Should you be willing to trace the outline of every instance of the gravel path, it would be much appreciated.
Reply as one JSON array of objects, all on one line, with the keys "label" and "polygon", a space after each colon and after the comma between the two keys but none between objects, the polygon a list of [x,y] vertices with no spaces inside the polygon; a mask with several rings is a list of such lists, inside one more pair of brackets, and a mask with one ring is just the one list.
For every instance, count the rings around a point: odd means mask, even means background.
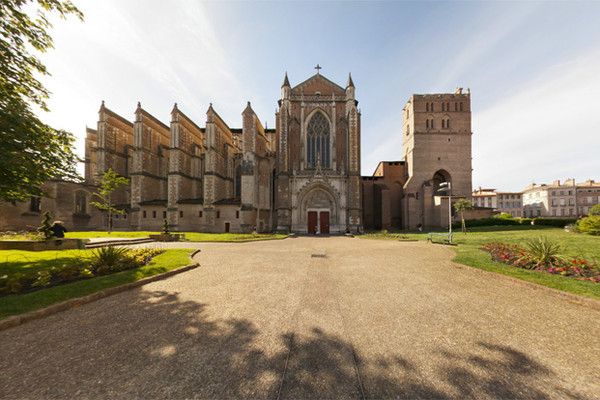
[{"label": "gravel path", "polygon": [[558,296],[450,263],[453,251],[440,245],[337,237],[301,237],[287,240],[231,244],[208,243],[168,245],[202,248],[196,259],[202,267],[130,291],[0,332],[0,398],[15,398],[387,398],[598,398],[600,391],[600,312],[574,304]]}]

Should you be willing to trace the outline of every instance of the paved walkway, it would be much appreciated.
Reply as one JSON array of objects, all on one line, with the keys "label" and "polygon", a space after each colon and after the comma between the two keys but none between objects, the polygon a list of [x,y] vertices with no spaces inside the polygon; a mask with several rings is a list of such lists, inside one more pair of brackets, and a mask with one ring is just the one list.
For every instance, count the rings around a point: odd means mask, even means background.
[{"label": "paved walkway", "polygon": [[278,241],[232,244],[202,243],[194,245],[203,249],[197,256],[200,268],[52,316],[0,332],[0,398],[391,398],[598,398],[600,391],[600,312],[571,303],[555,295],[472,270],[449,262],[453,251],[440,245],[337,237],[321,238],[303,237]]}]

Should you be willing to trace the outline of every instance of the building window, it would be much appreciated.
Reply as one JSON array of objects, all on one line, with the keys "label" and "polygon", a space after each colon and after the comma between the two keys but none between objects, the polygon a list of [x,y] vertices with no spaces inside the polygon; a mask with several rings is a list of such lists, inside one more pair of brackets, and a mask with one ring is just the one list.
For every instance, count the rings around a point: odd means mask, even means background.
[{"label": "building window", "polygon": [[458,104],[459,103],[455,102],[455,111],[458,111]]},{"label": "building window", "polygon": [[126,220],[127,218],[127,213],[124,213],[123,215],[123,219]]},{"label": "building window", "polygon": [[237,198],[241,198],[241,168],[242,167],[238,166],[235,171],[235,197]]},{"label": "building window", "polygon": [[445,128],[445,121],[446,120],[442,119],[442,128]]},{"label": "building window", "polygon": [[182,218],[183,218],[183,211],[180,211],[179,213],[179,217]]},{"label": "building window", "polygon": [[152,211],[152,218],[156,218],[157,214],[156,211]]},{"label": "building window", "polygon": [[426,103],[426,111],[429,112],[430,111],[429,107],[429,103]]},{"label": "building window", "polygon": [[220,211],[217,211],[216,214],[216,218],[220,218]]},{"label": "building window", "polygon": [[434,121],[432,118],[430,122],[431,128],[432,129],[434,129]]},{"label": "building window", "polygon": [[446,111],[445,107],[445,103],[442,103],[442,111]]},{"label": "building window", "polygon": [[460,106],[460,110],[462,113],[463,109],[463,104],[461,101]]},{"label": "building window", "polygon": [[429,119],[427,119],[426,122],[426,128],[429,129]]},{"label": "building window", "polygon": [[236,218],[240,219],[239,218],[239,212],[240,211],[236,210]]},{"label": "building window", "polygon": [[198,212],[198,217],[201,218],[203,214],[203,212],[201,211]]},{"label": "building window", "polygon": [[143,218],[146,218],[147,216],[147,212],[145,211],[143,211]]},{"label": "building window", "polygon": [[556,209],[553,209],[552,212],[552,216],[556,216]]},{"label": "building window", "polygon": [[87,200],[86,196],[84,192],[77,192],[75,195],[75,212],[78,213],[86,213]]},{"label": "building window", "polygon": [[318,112],[313,115],[308,124],[307,129],[307,162],[308,168],[315,168],[320,158],[320,163],[323,168],[330,168],[330,128],[329,123],[323,113]]},{"label": "building window", "polygon": [[167,212],[165,211],[163,211],[163,219],[166,219],[167,217]]}]

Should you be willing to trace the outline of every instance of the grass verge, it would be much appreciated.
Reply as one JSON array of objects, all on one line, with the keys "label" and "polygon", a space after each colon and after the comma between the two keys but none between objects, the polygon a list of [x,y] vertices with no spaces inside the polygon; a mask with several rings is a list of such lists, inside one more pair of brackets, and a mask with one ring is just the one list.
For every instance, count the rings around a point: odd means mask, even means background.
[{"label": "grass verge", "polygon": [[[262,240],[281,239],[287,237],[287,235],[275,234],[262,234],[254,235],[250,234],[228,233],[210,233],[188,232],[180,232],[185,234],[186,241],[213,242],[238,242]],[[109,234],[105,231],[92,231],[88,232],[69,232],[64,235],[68,238],[79,238],[83,239],[102,238],[138,238],[147,237],[151,234],[160,234],[160,232],[136,231],[114,231]]]},{"label": "grass verge", "polygon": [[457,254],[452,261],[458,263],[480,269],[493,272],[556,289],[587,297],[600,300],[600,284],[547,273],[543,272],[514,267],[493,261],[490,254],[470,246],[460,246],[454,249]]},{"label": "grass verge", "polygon": [[91,294],[109,288],[136,281],[187,265],[191,263],[189,257],[192,251],[188,250],[176,249],[178,250],[168,250],[164,253],[157,256],[148,264],[142,267],[113,274],[53,287],[46,289],[24,294],[7,296],[0,298],[0,319],[36,310],[63,301]]},{"label": "grass verge", "polygon": [[[484,244],[492,242],[507,243],[524,247],[526,241],[545,235],[549,240],[560,245],[562,255],[569,258],[579,258],[600,264],[600,237],[582,234],[570,233],[560,228],[541,226],[497,226],[495,227],[474,227],[466,235],[459,231],[453,233],[453,244],[460,245],[453,248],[457,254],[453,261],[465,265],[493,272],[556,289],[595,299],[600,300],[600,284],[587,281],[581,281],[573,278],[550,274],[540,271],[534,271],[503,264],[493,261],[490,254],[477,249]],[[389,239],[392,234],[400,233],[408,238],[423,241],[427,240],[428,232],[420,232],[391,232],[387,235],[383,233],[373,232],[369,238],[376,238]]]},{"label": "grass verge", "polygon": [[106,231],[88,231],[84,232],[69,232],[65,233],[65,238],[79,238],[83,239],[102,238],[143,238],[147,237],[151,234],[160,234],[160,232],[140,231],[112,231],[110,234]]},{"label": "grass verge", "polygon": [[212,242],[239,242],[263,240],[281,239],[287,237],[287,235],[277,234],[259,234],[255,235],[249,234],[221,233],[209,233],[185,232],[185,238],[187,241]]}]

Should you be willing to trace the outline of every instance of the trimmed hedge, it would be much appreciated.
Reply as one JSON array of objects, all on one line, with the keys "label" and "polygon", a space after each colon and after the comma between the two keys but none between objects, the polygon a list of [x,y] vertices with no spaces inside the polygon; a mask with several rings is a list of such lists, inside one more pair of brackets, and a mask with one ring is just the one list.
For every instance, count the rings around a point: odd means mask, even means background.
[{"label": "trimmed hedge", "polygon": [[[466,227],[496,226],[513,225],[511,226],[520,225],[531,225],[563,227],[570,224],[573,224],[578,220],[574,219],[538,218],[530,219],[532,218],[521,218],[491,217],[493,218],[471,219],[465,220]],[[453,223],[453,228],[461,228],[461,222],[459,221]]]},{"label": "trimmed hedge", "polygon": [[536,218],[532,221],[534,221],[534,225],[553,226],[560,227],[564,227],[567,225],[573,224],[578,220],[576,219],[567,219],[547,218]]}]

